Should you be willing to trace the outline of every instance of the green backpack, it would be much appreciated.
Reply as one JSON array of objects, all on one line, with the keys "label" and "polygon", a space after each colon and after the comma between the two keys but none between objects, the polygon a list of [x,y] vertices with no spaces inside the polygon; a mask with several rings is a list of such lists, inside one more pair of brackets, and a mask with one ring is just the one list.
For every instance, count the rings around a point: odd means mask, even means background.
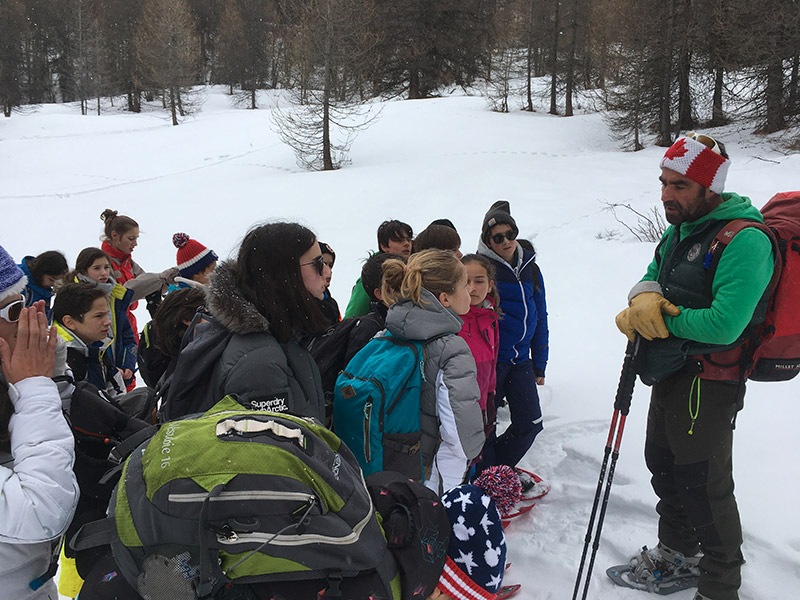
[{"label": "green backpack", "polygon": [[229,395],[204,414],[168,422],[130,454],[109,505],[108,518],[84,526],[72,543],[79,550],[110,542],[118,569],[142,597],[154,600],[188,600],[219,597],[234,584],[244,584],[291,599],[300,590],[316,589],[327,597],[343,596],[396,600],[400,599],[400,578],[356,459],[337,436],[312,420],[285,414],[246,410]]}]

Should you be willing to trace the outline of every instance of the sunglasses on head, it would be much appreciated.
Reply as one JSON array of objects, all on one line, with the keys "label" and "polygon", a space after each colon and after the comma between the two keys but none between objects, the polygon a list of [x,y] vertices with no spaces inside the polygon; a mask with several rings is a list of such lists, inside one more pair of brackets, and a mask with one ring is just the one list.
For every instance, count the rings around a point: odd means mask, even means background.
[{"label": "sunglasses on head", "polygon": [[709,136],[702,134],[698,134],[695,132],[689,132],[686,136],[697,141],[704,145],[716,153],[721,155],[721,150],[718,142]]},{"label": "sunglasses on head", "polygon": [[305,263],[300,263],[300,266],[315,266],[319,274],[319,275],[323,275],[324,271],[325,263],[322,253],[316,257],[316,258],[309,262]]},{"label": "sunglasses on head", "polygon": [[510,230],[505,233],[498,233],[490,237],[495,244],[501,244],[505,240],[513,241],[517,238],[517,233],[512,230]]},{"label": "sunglasses on head", "polygon": [[21,311],[24,308],[25,300],[19,300],[9,304],[0,310],[0,317],[10,323],[18,322]]}]

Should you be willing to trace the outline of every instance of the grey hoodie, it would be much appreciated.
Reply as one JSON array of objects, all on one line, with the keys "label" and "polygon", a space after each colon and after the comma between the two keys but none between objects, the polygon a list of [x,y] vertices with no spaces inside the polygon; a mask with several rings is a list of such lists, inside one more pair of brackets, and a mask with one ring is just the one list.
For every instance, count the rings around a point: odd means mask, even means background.
[{"label": "grey hoodie", "polygon": [[421,395],[421,419],[422,439],[421,446],[426,476],[426,485],[440,494],[462,483],[470,463],[480,452],[485,441],[481,410],[479,404],[479,392],[475,362],[467,343],[457,335],[464,323],[456,314],[441,304],[432,293],[424,289],[421,296],[422,304],[417,306],[409,300],[400,300],[389,309],[385,325],[392,335],[405,339],[427,342],[424,347],[425,364]]}]

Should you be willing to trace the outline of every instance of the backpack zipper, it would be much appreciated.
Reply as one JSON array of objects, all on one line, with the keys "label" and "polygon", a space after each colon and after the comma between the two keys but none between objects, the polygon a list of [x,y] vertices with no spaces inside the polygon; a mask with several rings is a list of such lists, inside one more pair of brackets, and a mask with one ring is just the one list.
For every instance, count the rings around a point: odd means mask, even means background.
[{"label": "backpack zipper", "polygon": [[341,372],[347,377],[354,380],[373,383],[379,390],[381,397],[381,406],[379,414],[379,431],[383,433],[383,417],[385,402],[385,391],[380,381],[374,378],[363,378],[355,376],[345,371]]},{"label": "backpack zipper", "polygon": [[371,462],[371,451],[370,447],[371,443],[370,437],[372,410],[372,400],[370,396],[365,404],[364,411],[364,421],[363,425],[364,429],[364,452],[367,463]]},{"label": "backpack zipper", "polygon": [[286,534],[262,532],[235,532],[235,541],[232,535],[225,536],[221,535],[217,537],[218,543],[225,545],[255,543],[266,543],[278,546],[301,546],[315,544],[321,544],[340,545],[344,546],[356,543],[360,538],[361,533],[374,517],[371,509],[361,521],[354,526],[349,534],[341,537],[318,534]]},{"label": "backpack zipper", "polygon": [[[172,493],[168,494],[167,501],[175,503],[204,503],[207,498],[209,502],[240,501],[250,501],[271,500],[282,501],[286,500],[291,501],[298,501],[306,503],[312,501],[318,501],[315,495],[302,492],[285,492],[265,490],[244,490],[240,491],[221,491],[219,495],[208,498],[208,493],[204,492],[198,493]],[[320,505],[324,512],[328,512],[323,504],[320,500]]]}]

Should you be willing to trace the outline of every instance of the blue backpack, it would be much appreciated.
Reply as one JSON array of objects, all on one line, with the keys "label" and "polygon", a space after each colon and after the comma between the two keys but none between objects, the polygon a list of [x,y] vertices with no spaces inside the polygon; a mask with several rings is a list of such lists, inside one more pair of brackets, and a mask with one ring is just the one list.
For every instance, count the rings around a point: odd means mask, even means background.
[{"label": "blue backpack", "polygon": [[423,346],[421,342],[401,339],[387,334],[373,339],[354,356],[337,378],[334,390],[333,429],[352,451],[362,468],[365,477],[380,471],[395,471],[421,482],[424,477],[421,452],[420,399],[421,384],[424,379],[424,363]]}]

